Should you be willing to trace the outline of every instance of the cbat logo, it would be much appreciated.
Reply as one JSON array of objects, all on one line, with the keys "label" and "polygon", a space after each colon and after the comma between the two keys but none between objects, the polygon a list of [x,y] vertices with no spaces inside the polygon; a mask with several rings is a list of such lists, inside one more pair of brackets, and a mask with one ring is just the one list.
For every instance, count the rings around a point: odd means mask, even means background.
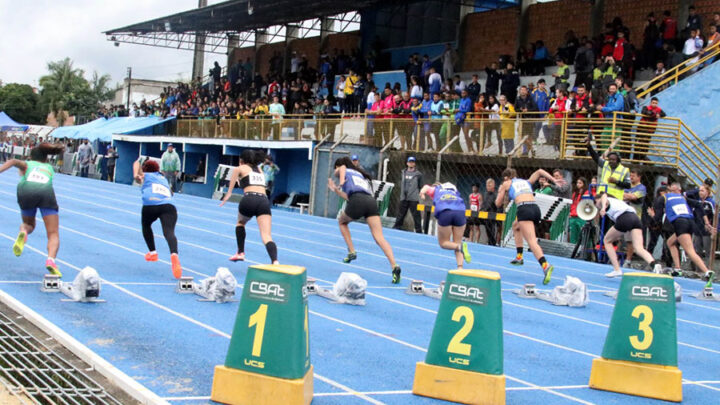
[{"label": "cbat logo", "polygon": [[667,289],[663,287],[659,286],[633,286],[631,293],[633,298],[637,298],[653,300],[666,301],[669,299],[669,294]]},{"label": "cbat logo", "polygon": [[247,367],[248,366],[256,368],[264,369],[266,363],[251,359],[244,359],[244,363]]},{"label": "cbat logo", "polygon": [[468,285],[451,283],[448,289],[449,297],[457,300],[466,301],[482,305],[484,305],[486,292],[485,289]]},{"label": "cbat logo", "polygon": [[285,289],[278,284],[274,284],[257,281],[252,281],[250,285],[250,292],[254,294],[272,296],[280,298],[285,298]]}]

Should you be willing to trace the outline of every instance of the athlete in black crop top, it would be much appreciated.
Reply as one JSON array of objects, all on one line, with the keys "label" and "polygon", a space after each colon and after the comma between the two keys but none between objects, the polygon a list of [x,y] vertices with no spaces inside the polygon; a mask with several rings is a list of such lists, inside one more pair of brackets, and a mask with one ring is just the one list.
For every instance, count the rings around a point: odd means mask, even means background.
[{"label": "athlete in black crop top", "polygon": [[262,240],[265,245],[272,264],[279,264],[277,257],[277,248],[271,237],[271,214],[270,203],[266,195],[265,177],[258,167],[265,157],[264,152],[247,149],[241,153],[241,164],[233,170],[228,190],[220,205],[224,205],[230,197],[236,185],[243,189],[244,195],[240,202],[238,209],[238,221],[235,229],[237,245],[237,253],[228,259],[233,262],[245,260],[244,246],[246,234],[245,225],[251,218],[256,216]]}]

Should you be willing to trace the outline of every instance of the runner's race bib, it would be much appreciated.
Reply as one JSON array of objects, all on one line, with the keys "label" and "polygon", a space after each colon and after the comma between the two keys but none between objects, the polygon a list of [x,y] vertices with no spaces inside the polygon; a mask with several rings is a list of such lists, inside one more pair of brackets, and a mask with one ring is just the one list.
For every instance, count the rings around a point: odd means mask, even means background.
[{"label": "runner's race bib", "polygon": [[168,188],[161,184],[154,183],[153,185],[152,183],[152,191],[154,194],[158,194],[162,195],[166,197],[170,197],[172,196],[170,191],[169,188]]},{"label": "runner's race bib", "polygon": [[47,184],[50,180],[50,178],[46,175],[38,170],[39,169],[35,169],[29,173],[27,177],[27,181],[29,182],[41,184]]}]

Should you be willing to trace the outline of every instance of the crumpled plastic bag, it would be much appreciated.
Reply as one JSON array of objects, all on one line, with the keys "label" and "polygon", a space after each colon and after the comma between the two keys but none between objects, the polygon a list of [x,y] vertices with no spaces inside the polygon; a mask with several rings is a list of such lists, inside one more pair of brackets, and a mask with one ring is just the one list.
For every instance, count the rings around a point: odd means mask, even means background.
[{"label": "crumpled plastic bag", "polygon": [[333,293],[335,296],[338,303],[342,303],[354,305],[365,305],[365,294],[367,286],[367,281],[362,278],[357,274],[348,272],[342,272],[337,281],[333,286]]},{"label": "crumpled plastic bag", "polygon": [[562,286],[558,286],[554,288],[551,295],[554,305],[566,305],[572,307],[585,307],[589,301],[589,294],[586,286],[580,279],[571,276],[567,276],[565,282]]},{"label": "crumpled plastic bag", "polygon": [[203,279],[195,288],[197,293],[209,299],[213,299],[217,302],[225,302],[234,297],[235,292],[237,285],[237,281],[227,268],[221,267],[217,271],[215,276]]}]

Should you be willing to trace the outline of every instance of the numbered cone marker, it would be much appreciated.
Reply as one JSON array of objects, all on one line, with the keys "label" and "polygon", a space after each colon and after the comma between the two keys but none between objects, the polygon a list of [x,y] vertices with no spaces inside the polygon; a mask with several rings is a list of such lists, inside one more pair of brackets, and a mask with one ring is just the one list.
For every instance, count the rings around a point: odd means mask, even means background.
[{"label": "numbered cone marker", "polygon": [[505,405],[505,377],[503,373],[503,335],[500,278],[499,273],[480,270],[452,270],[448,274],[425,362],[417,362],[413,388],[414,394],[467,404],[488,405]]},{"label": "numbered cone marker", "polygon": [[594,360],[589,384],[591,388],[678,402],[682,401],[682,374],[677,365],[677,338],[675,293],[673,280],[671,276],[648,273],[627,273],[623,276],[601,358]]},{"label": "numbered cone marker", "polygon": [[215,368],[211,397],[213,401],[234,405],[268,405],[272,404],[307,405],[312,401],[313,375],[309,352],[309,332],[306,272],[304,267],[281,265],[261,265],[249,267],[225,364]]}]

